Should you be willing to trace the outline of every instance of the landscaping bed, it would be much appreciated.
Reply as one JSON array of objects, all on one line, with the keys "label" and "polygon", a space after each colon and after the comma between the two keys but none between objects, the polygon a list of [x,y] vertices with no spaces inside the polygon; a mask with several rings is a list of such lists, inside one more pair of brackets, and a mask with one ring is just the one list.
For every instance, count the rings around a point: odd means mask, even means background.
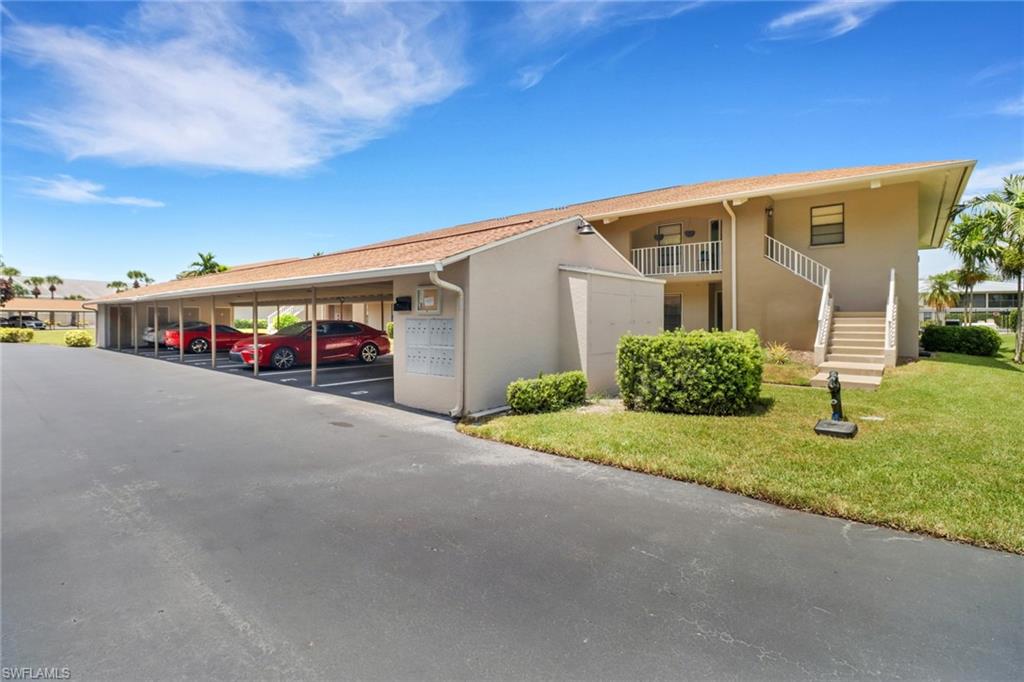
[{"label": "landscaping bed", "polygon": [[858,424],[861,433],[850,442],[814,435],[815,421],[829,414],[827,391],[763,384],[761,402],[748,414],[730,417],[685,415],[582,408],[546,414],[499,417],[482,423],[460,425],[461,432],[547,452],[698,483],[799,509],[1024,553],[1024,451],[1024,368],[1011,364],[1012,337],[1005,335],[998,357],[976,357],[946,353],[888,371],[878,392],[844,391],[846,415]]}]

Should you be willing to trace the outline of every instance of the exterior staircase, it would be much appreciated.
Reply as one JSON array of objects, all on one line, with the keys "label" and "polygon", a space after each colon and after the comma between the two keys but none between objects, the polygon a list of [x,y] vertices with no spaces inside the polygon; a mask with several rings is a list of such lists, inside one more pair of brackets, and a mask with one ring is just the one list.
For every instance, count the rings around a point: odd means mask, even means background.
[{"label": "exterior staircase", "polygon": [[826,387],[829,371],[838,371],[842,387],[869,390],[875,390],[880,386],[885,367],[885,350],[886,316],[885,312],[845,312],[835,311],[833,317],[825,361],[818,365],[819,372],[811,380],[811,386]]}]

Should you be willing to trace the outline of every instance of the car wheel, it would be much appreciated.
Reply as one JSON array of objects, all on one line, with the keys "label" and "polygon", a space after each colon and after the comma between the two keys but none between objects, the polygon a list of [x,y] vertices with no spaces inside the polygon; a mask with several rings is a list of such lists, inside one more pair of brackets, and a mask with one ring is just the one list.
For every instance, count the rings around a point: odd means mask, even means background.
[{"label": "car wheel", "polygon": [[359,357],[361,361],[367,364],[373,363],[377,358],[379,354],[379,349],[374,343],[368,343],[361,347],[359,353]]},{"label": "car wheel", "polygon": [[197,354],[204,353],[209,350],[209,344],[207,340],[203,338],[195,338],[189,345],[190,352]]},{"label": "car wheel", "polygon": [[271,355],[271,363],[274,368],[280,370],[288,369],[294,366],[296,361],[296,354],[291,348],[283,347],[278,349]]}]

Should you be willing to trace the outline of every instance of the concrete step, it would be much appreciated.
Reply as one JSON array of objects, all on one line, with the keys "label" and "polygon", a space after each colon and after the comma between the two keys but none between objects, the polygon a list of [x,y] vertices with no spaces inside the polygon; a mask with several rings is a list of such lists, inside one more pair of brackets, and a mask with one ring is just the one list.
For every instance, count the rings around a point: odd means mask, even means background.
[{"label": "concrete step", "polygon": [[830,348],[838,346],[867,348],[879,351],[884,350],[884,339],[868,339],[860,338],[838,337],[833,336],[830,340],[829,344]]},{"label": "concrete step", "polygon": [[882,344],[873,344],[870,342],[859,342],[855,341],[847,343],[838,343],[833,341],[828,347],[827,353],[846,354],[884,354],[884,348]]},{"label": "concrete step", "polygon": [[864,317],[867,318],[881,318],[884,322],[885,316],[884,311],[880,312],[870,311],[865,312],[849,311],[835,311],[832,317],[839,318]]},{"label": "concrete step", "polygon": [[[861,352],[841,352],[839,353],[828,353],[826,357],[826,361],[849,362],[884,363],[884,353],[868,354]],[[856,351],[866,351],[871,350],[864,348],[857,348]]]},{"label": "concrete step", "polygon": [[853,362],[835,361],[831,360],[820,364],[817,369],[826,373],[833,370],[839,372],[841,377],[848,374],[852,375],[871,376],[882,376],[885,368],[883,363],[877,362]]},{"label": "concrete step", "polygon": [[841,331],[862,332],[873,332],[884,333],[885,327],[884,322],[877,323],[855,322],[851,322],[844,320],[835,320],[832,327],[833,333],[837,333]]},{"label": "concrete step", "polygon": [[[843,389],[864,390],[876,390],[880,385],[882,381],[882,376],[872,376],[849,374],[844,374],[840,372],[839,377],[840,383]],[[819,387],[823,388],[827,387],[828,375],[826,372],[822,372],[811,378],[811,385],[814,387]]]},{"label": "concrete step", "polygon": [[851,323],[855,324],[862,323],[869,323],[875,325],[879,325],[884,327],[885,321],[885,317],[849,316],[843,317],[833,317],[833,323]]},{"label": "concrete step", "polygon": [[848,338],[873,339],[884,339],[885,330],[833,329],[832,337],[837,338],[841,337]]}]

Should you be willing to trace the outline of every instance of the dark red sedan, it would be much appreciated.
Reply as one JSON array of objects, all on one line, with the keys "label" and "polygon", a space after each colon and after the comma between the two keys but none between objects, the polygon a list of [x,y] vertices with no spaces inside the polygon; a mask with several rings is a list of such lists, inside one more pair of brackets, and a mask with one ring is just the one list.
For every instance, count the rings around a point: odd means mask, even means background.
[{"label": "dark red sedan", "polygon": [[[390,343],[384,332],[363,324],[347,321],[326,321],[317,323],[317,334],[318,362],[328,363],[356,358],[365,363],[373,363],[380,355],[390,353]],[[298,364],[308,364],[311,360],[311,323],[301,322],[284,328],[273,334],[261,334],[257,340],[258,366],[281,370],[288,369]],[[251,337],[246,340],[240,340],[231,349],[230,354],[232,359],[248,364],[253,362],[253,343]]]},{"label": "dark red sedan", "polygon": [[[184,331],[184,348],[191,353],[200,353],[209,352],[212,338],[211,326],[207,323],[191,323]],[[217,350],[231,349],[238,342],[248,338],[251,343],[252,336],[251,332],[244,332],[227,325],[217,325],[216,332]],[[170,348],[178,348],[182,343],[179,338],[179,330],[176,326],[164,331],[164,344]]]}]

